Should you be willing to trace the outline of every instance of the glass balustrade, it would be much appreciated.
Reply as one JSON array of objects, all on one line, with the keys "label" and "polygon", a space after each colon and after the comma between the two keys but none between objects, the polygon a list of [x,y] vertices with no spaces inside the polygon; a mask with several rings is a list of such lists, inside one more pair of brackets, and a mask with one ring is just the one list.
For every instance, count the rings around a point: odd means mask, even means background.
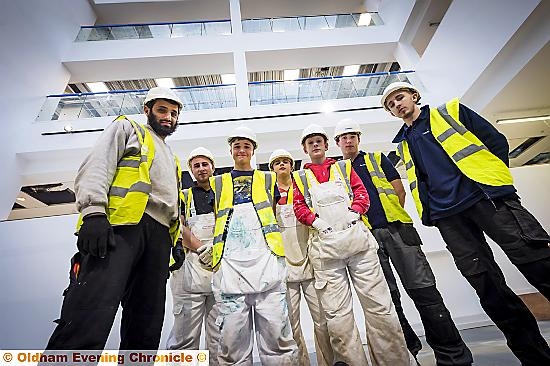
[{"label": "glass balustrade", "polygon": [[[366,74],[351,76],[342,76],[281,81],[250,82],[248,86],[251,106],[291,103],[352,98],[382,95],[384,88],[391,83],[397,81],[403,81],[410,82],[410,75],[415,71],[401,71]],[[36,120],[40,121],[65,120],[111,116],[141,114],[146,90],[118,91],[99,93],[65,94],[48,96]],[[229,108],[236,107],[236,86],[227,84],[192,87],[180,87],[174,89],[184,104],[184,111]]]},{"label": "glass balustrade", "polygon": [[193,36],[231,35],[231,24],[229,20],[215,21],[188,22],[168,23],[136,24],[104,25],[98,26],[82,26],[76,38],[75,42],[137,39],[164,38],[173,38]]},{"label": "glass balustrade", "polygon": [[249,19],[242,20],[242,24],[243,32],[248,33],[273,32],[286,32],[304,30],[316,30],[371,26],[378,25],[382,25],[383,23],[378,13],[355,13],[351,14],[342,14],[330,15],[308,16],[284,17],[275,18]]},{"label": "glass balustrade", "polygon": [[410,82],[408,75],[414,71],[404,71],[400,72],[376,73],[351,76],[345,76],[305,79],[300,79],[289,81],[277,81],[255,82],[249,83],[250,102],[252,106],[314,101],[361,97],[382,95],[384,88],[391,83],[397,81],[405,81]]},{"label": "glass balustrade", "polygon": [[[65,94],[48,96],[36,120],[38,121],[69,120],[88,118],[138,114],[143,113],[143,101],[147,92],[145,89],[135,91],[119,91],[99,93]],[[183,102],[185,111],[236,107],[236,98],[235,85],[208,85],[210,86],[186,87],[181,87],[173,89]]]}]

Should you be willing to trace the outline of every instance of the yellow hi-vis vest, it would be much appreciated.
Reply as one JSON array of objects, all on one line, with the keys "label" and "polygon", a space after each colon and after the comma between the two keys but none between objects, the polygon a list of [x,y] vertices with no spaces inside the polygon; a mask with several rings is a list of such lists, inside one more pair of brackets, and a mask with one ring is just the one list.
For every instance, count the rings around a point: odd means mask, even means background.
[{"label": "yellow hi-vis vest", "polygon": [[[459,99],[455,98],[436,108],[430,108],[430,129],[436,140],[462,173],[473,181],[490,186],[504,186],[513,184],[513,179],[509,169],[504,162],[490,152],[482,142],[459,121]],[[407,142],[403,140],[398,146],[398,155],[404,160],[411,190],[420,217],[422,217],[422,205],[419,197],[416,172],[410,153]]]},{"label": "yellow hi-vis vest", "polygon": [[[282,237],[273,209],[272,203],[274,198],[275,173],[254,170],[252,178],[252,202],[259,219],[265,239],[271,251],[278,256],[284,256],[284,249]],[[212,266],[215,270],[220,262],[223,255],[226,234],[229,223],[228,219],[232,213],[234,193],[233,188],[233,180],[230,172],[210,178],[210,183],[215,195],[215,201],[214,210],[216,218],[215,224],[212,257]]]},{"label": "yellow hi-vis vest", "polygon": [[412,220],[408,214],[400,204],[398,196],[390,182],[387,179],[381,167],[381,152],[370,152],[363,156],[367,170],[377,191],[388,222],[395,222],[412,223]]},{"label": "yellow hi-vis vest", "polygon": [[[134,155],[125,156],[118,162],[117,167],[108,195],[108,206],[106,212],[107,218],[112,225],[134,225],[139,223],[144,213],[152,188],[150,177],[150,170],[155,154],[155,145],[149,130],[144,126],[137,123],[129,119],[126,116],[122,115],[116,118],[114,122],[120,121],[125,119],[131,123],[136,133],[139,143],[141,147],[139,152]],[[180,225],[179,218],[170,226],[169,231],[174,245],[179,237]],[[176,166],[176,173],[178,177],[178,194],[181,198],[181,168],[178,157],[174,155]],[[82,215],[80,215],[77,224],[77,233],[82,223]],[[178,217],[181,210],[179,199],[178,201]]]},{"label": "yellow hi-vis vest", "polygon": [[[340,160],[330,166],[329,175],[329,181],[340,180],[345,183],[344,186],[350,200],[353,201],[353,193],[350,182],[352,165],[350,160]],[[309,192],[310,187],[314,184],[319,184],[319,183],[313,172],[309,169],[304,169],[293,172],[294,181],[295,181],[298,188],[304,197],[306,203],[312,212],[314,212],[310,193]],[[370,225],[364,215],[360,215],[362,220],[370,229]]]}]

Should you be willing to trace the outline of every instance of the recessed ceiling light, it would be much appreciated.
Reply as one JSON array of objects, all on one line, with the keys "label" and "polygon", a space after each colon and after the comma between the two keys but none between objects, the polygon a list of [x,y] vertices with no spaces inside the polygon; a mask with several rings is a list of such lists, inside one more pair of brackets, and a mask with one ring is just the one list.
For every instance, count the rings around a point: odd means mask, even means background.
[{"label": "recessed ceiling light", "polygon": [[24,202],[26,199],[23,197],[17,197],[16,200],[22,202]]},{"label": "recessed ceiling light", "polygon": [[301,69],[287,69],[289,70],[284,70],[284,76],[283,76],[285,81],[289,81],[294,80],[299,78],[300,70]]},{"label": "recessed ceiling light", "polygon": [[88,82],[90,83],[86,83],[86,84],[88,87],[93,93],[108,92],[109,90],[104,82]]},{"label": "recessed ceiling light", "polygon": [[343,74],[341,75],[346,76],[357,75],[359,71],[360,65],[348,65],[344,67]]},{"label": "recessed ceiling light", "polygon": [[162,87],[170,88],[174,88],[175,86],[174,82],[172,78],[157,78],[159,79],[155,79],[157,86]]},{"label": "recessed ceiling light", "polygon": [[236,84],[236,78],[235,74],[221,74],[222,83],[225,84]]},{"label": "recessed ceiling light", "polygon": [[362,13],[359,18],[358,25],[359,26],[366,26],[370,25],[370,24],[372,17],[370,13]]},{"label": "recessed ceiling light", "polygon": [[496,121],[496,123],[501,124],[521,123],[524,122],[534,122],[539,121],[550,120],[550,115],[545,115],[545,116],[525,117],[520,118],[502,119]]}]

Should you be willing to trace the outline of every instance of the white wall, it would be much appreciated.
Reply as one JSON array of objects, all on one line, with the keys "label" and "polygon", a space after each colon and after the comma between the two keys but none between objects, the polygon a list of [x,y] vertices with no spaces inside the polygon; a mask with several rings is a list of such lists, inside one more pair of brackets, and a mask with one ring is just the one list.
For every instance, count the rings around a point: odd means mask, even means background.
[{"label": "white wall", "polygon": [[[2,327],[0,334],[0,348],[9,349],[40,348],[44,346],[54,328],[53,320],[58,318],[62,300],[62,292],[68,283],[69,260],[76,249],[74,231],[76,215],[62,216],[0,223],[0,291],[3,295],[0,299],[0,323]],[[457,271],[452,260],[436,230],[416,224],[425,244],[424,249],[436,275],[439,288],[458,326],[464,328],[488,323],[480,307],[475,293]],[[516,168],[512,170],[523,203],[541,222],[546,229],[550,228],[550,214],[547,209],[550,204],[550,195],[541,183],[550,181],[550,165]],[[504,271],[510,286],[518,293],[533,292],[532,288],[497,248],[495,254]],[[421,331],[419,317],[410,300],[404,296],[403,301],[406,314],[414,328]],[[313,352],[312,324],[307,310],[303,307],[302,324],[306,341]],[[164,345],[173,321],[171,313],[171,301],[168,289],[162,345]],[[119,340],[118,317],[107,345],[110,349],[117,348]],[[364,323],[357,300],[355,306],[358,325]],[[409,212],[413,213],[412,201],[408,199],[407,206]],[[413,214],[413,218],[417,221],[417,216]]]},{"label": "white wall", "polygon": [[19,144],[27,138],[31,124],[40,110],[45,95],[62,92],[66,85],[70,75],[60,61],[67,47],[75,38],[81,23],[88,23],[96,19],[87,0],[55,0],[49,1],[29,0],[27,1],[3,1],[0,16],[0,43],[2,47],[0,82],[0,109],[2,113],[1,120],[4,138],[0,148],[3,164],[3,178],[0,182],[0,220],[7,217],[21,184],[20,170],[21,162],[16,157],[16,150]]}]

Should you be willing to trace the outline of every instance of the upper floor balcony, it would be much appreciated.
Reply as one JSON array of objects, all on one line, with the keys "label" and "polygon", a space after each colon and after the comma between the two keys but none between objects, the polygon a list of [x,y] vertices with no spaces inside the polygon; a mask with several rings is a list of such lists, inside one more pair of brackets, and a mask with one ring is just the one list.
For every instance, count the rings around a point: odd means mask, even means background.
[{"label": "upper floor balcony", "polygon": [[[395,81],[409,81],[415,71],[394,71],[345,76],[335,76],[278,81],[249,82],[247,86],[249,95],[250,105],[242,106],[237,103],[236,92],[238,85],[230,84],[209,85],[173,88],[184,103],[184,112],[200,111],[241,107],[245,109],[254,109],[262,106],[289,103],[298,103],[380,96],[387,85]],[[143,103],[147,90],[121,90],[115,91],[92,93],[82,93],[51,95],[47,97],[35,121],[41,122],[50,121],[75,120],[89,118],[142,114]],[[368,103],[360,103],[364,107],[379,107],[377,98]],[[299,106],[292,110],[300,110]]]},{"label": "upper floor balcony", "polygon": [[95,26],[82,26],[74,42],[102,41],[140,39],[163,38],[174,38],[196,36],[231,35],[231,22],[228,20],[213,20],[211,21],[194,21],[188,22],[166,23],[132,24],[101,25]]},{"label": "upper floor balcony", "polygon": [[[108,25],[82,26],[74,42],[103,41],[162,38],[174,38],[200,36],[232,35],[231,20],[209,20],[207,21],[192,21],[165,23],[114,24]],[[247,33],[272,32],[280,33],[307,30],[328,30],[342,28],[364,27],[382,25],[382,20],[377,13],[358,13],[323,15],[263,18],[259,19],[242,19],[242,32]]]}]

